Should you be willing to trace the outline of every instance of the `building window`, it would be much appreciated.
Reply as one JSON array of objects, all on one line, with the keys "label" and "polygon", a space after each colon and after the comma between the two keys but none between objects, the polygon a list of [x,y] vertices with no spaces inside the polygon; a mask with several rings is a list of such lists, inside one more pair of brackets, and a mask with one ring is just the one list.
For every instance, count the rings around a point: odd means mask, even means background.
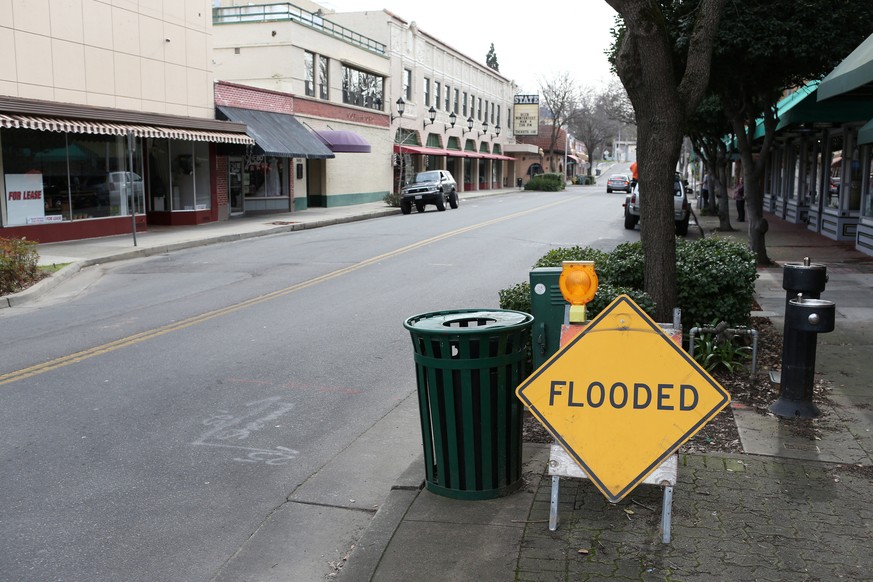
[{"label": "building window", "polygon": [[412,97],[412,71],[409,69],[404,69],[403,76],[403,85],[402,90],[405,97],[407,101],[411,101]]},{"label": "building window", "polygon": [[[2,146],[2,164],[6,186],[4,226],[16,226],[129,215],[132,203],[136,213],[142,214],[145,210],[146,185],[143,180],[143,140],[134,139],[134,150],[129,152],[126,137],[21,129],[4,130]],[[191,142],[177,142],[188,148],[182,153],[191,153]],[[132,156],[133,168],[128,165]],[[169,156],[162,161],[169,162]],[[195,185],[192,177],[191,188]]]},{"label": "building window", "polygon": [[435,108],[439,108],[441,103],[441,86],[440,82],[436,81],[434,83],[434,104]]},{"label": "building window", "polygon": [[477,119],[481,121],[482,119],[482,97],[478,98],[477,107]]},{"label": "building window", "polygon": [[247,155],[243,161],[242,192],[243,196],[247,198],[276,197],[289,197],[289,160],[285,158],[268,157],[263,155]]},{"label": "building window", "polygon": [[305,90],[305,94],[308,96],[315,96],[314,80],[315,78],[315,54],[305,50],[304,57],[304,68]]},{"label": "building window", "polygon": [[430,92],[431,88],[431,80],[425,77],[424,80],[424,87],[423,85],[424,90],[423,94],[424,100],[424,105],[429,107],[431,96]]},{"label": "building window", "polygon": [[497,126],[500,126],[501,122],[501,114],[500,105],[497,105],[496,120]]},{"label": "building window", "polygon": [[451,108],[451,97],[450,99],[451,91],[448,85],[445,88],[445,107],[444,107],[446,112],[450,112]]},{"label": "building window", "polygon": [[318,60],[319,65],[318,70],[318,78],[319,98],[327,100],[329,96],[328,86],[329,88],[328,77],[328,58],[319,55]]},{"label": "building window", "polygon": [[383,98],[384,78],[379,76],[343,65],[343,103],[350,104],[382,111],[383,107]]},{"label": "building window", "polygon": [[485,99],[484,106],[485,121],[488,121],[489,109],[489,102],[486,100]]},{"label": "building window", "polygon": [[468,113],[467,104],[468,106],[467,99],[467,92],[463,92],[462,109],[462,113],[465,118],[467,117]]},{"label": "building window", "polygon": [[490,112],[490,116],[492,125],[494,124],[495,118],[495,104],[491,102]]},{"label": "building window", "polygon": [[454,89],[454,112],[456,115],[459,114],[459,89],[455,88],[457,89]]}]

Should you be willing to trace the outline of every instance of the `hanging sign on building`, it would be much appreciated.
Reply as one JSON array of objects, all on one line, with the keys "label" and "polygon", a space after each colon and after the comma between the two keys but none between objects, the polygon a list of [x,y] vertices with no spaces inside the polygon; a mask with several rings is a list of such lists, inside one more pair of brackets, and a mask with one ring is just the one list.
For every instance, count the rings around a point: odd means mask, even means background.
[{"label": "hanging sign on building", "polygon": [[45,204],[43,186],[43,177],[41,173],[31,174],[9,174],[5,175],[6,190],[5,195],[7,210],[8,226],[26,225],[42,222],[45,216]]},{"label": "hanging sign on building", "polygon": [[517,136],[534,135],[538,135],[539,119],[539,95],[515,95],[514,102],[513,127],[513,133]]}]

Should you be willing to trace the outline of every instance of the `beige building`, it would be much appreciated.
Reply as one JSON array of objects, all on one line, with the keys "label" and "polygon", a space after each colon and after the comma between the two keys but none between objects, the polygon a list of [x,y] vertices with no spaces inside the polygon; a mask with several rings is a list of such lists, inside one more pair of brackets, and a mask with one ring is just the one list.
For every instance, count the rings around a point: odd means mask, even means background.
[{"label": "beige building", "polygon": [[[295,156],[292,189],[294,210],[315,206],[338,206],[383,200],[392,185],[392,144],[388,130],[390,119],[386,112],[385,95],[390,62],[385,45],[330,20],[319,5],[303,0],[290,4],[260,4],[231,0],[215,1],[213,59],[216,77],[224,83],[261,89],[261,94],[251,92],[232,102],[229,118],[245,115],[247,123],[254,129],[261,123],[272,124],[274,119],[291,124],[286,118],[291,117],[325,142],[333,155],[329,157],[318,156],[317,152],[303,151],[305,157]],[[240,199],[247,213],[272,200],[246,195]],[[217,103],[220,113],[227,113],[226,87],[219,85]],[[265,119],[270,111],[283,117]],[[251,165],[243,159],[243,168]]]},{"label": "beige building", "polygon": [[253,142],[241,124],[215,121],[211,61],[211,13],[208,2],[67,0],[63,2],[43,0],[4,0],[0,6],[0,125],[0,236],[22,236],[43,242],[130,232],[134,222],[144,229],[149,223],[192,224],[219,219],[227,206],[215,181],[215,144],[241,148]]},{"label": "beige building", "polygon": [[[391,133],[394,145],[394,187],[417,171],[428,169],[448,169],[455,177],[461,191],[497,188],[513,184],[513,158],[504,155],[505,145],[514,143],[510,120],[515,87],[511,81],[485,65],[459,52],[407,20],[386,10],[375,11],[326,14],[326,18],[384,44],[390,61],[390,81],[387,86],[385,111],[391,115]],[[402,103],[402,114],[397,106]]]}]

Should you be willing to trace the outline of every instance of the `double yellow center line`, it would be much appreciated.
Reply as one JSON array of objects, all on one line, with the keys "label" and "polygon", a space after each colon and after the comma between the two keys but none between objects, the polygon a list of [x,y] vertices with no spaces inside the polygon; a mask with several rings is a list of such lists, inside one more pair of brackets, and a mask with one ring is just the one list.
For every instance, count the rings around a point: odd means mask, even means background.
[{"label": "double yellow center line", "polygon": [[508,215],[441,234],[362,261],[291,286],[229,306],[211,311],[113,341],[19,370],[0,375],[0,386],[32,377],[72,364],[76,363],[176,331],[190,327],[212,319],[272,300],[342,276],[357,270],[418,249],[431,244],[469,232],[537,212],[568,202],[571,199],[564,199],[550,204]]}]

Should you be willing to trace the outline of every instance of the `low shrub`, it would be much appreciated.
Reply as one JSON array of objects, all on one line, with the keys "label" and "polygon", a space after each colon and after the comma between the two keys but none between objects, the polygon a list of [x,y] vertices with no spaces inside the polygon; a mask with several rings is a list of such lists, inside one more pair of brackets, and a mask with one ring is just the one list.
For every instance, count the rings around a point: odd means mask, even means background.
[{"label": "low shrub", "polygon": [[[588,319],[592,319],[604,309],[618,296],[626,294],[648,314],[654,316],[655,306],[654,302],[648,294],[642,290],[616,286],[606,282],[599,284],[596,294],[592,300],[586,307],[586,314]],[[529,282],[523,282],[499,291],[499,306],[503,309],[508,309],[530,313],[532,308]]]},{"label": "low shrub", "polygon": [[399,193],[395,192],[390,192],[383,197],[383,201],[389,206],[394,207],[400,207],[401,197]]},{"label": "low shrub", "polygon": [[[755,255],[742,244],[715,238],[693,241],[677,239],[676,255],[678,307],[682,309],[682,324],[686,332],[693,326],[701,327],[703,322],[724,322],[731,328],[749,326],[756,276]],[[622,243],[609,253],[589,247],[564,247],[550,250],[535,263],[534,267],[558,267],[566,260],[593,260],[599,283],[598,291],[588,308],[588,317],[592,318],[620,294],[627,294],[649,314],[654,314],[654,304],[650,296],[644,292],[644,259],[641,242]],[[499,292],[502,308],[505,302],[514,306],[505,308],[530,312],[529,283],[523,283]]]},{"label": "low shrub", "polygon": [[639,241],[623,243],[617,246],[612,252],[607,255],[603,270],[604,278],[616,285],[632,288],[644,289],[644,258],[642,245]]},{"label": "low shrub", "polygon": [[534,264],[534,268],[545,267],[561,267],[564,261],[594,261],[595,265],[595,271],[599,279],[604,276],[603,269],[607,261],[609,254],[604,251],[590,247],[572,246],[574,247],[562,247],[550,250],[544,255]]},{"label": "low shrub", "polygon": [[7,238],[0,237],[0,295],[4,295],[14,293],[23,289],[42,278],[42,274],[38,268],[38,255],[36,243],[25,239]]},{"label": "low shrub", "polygon": [[502,309],[507,309],[519,311],[527,313],[531,313],[530,287],[529,282],[525,281],[508,288],[504,289],[498,291],[499,299],[499,307]]},{"label": "low shrub", "polygon": [[677,240],[676,254],[677,268],[677,299],[682,311],[683,326],[687,330],[694,326],[702,326],[709,322],[725,322],[731,327],[747,326],[750,322],[750,315],[757,275],[755,256],[744,244],[715,238],[693,241]]},{"label": "low shrub", "polygon": [[560,174],[551,173],[547,174],[539,174],[532,177],[525,185],[525,190],[550,191],[559,191],[565,189],[565,178]]}]

